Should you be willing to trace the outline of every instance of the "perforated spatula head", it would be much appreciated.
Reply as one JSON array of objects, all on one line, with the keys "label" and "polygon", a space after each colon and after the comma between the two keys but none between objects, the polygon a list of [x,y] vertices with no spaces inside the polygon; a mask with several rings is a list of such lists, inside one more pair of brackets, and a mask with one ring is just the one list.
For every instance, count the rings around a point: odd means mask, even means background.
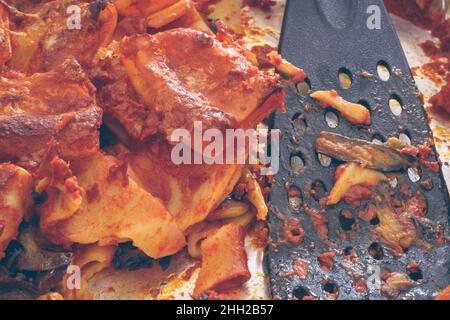
[{"label": "perforated spatula head", "polygon": [[[302,95],[294,88],[287,89],[286,103],[287,113],[278,112],[273,118],[273,127],[282,130],[280,171],[275,176],[269,204],[271,213],[269,218],[271,243],[268,247],[267,259],[272,293],[275,298],[288,299],[303,299],[306,295],[318,298],[359,299],[408,298],[425,299],[432,298],[449,284],[448,209],[448,193],[442,174],[423,167],[418,172],[406,171],[393,174],[390,192],[398,195],[402,186],[408,186],[413,195],[419,192],[425,197],[427,206],[426,217],[434,226],[431,230],[416,224],[421,239],[432,246],[426,251],[422,245],[413,245],[400,256],[395,255],[373,232],[381,221],[364,222],[357,214],[367,207],[366,201],[356,208],[341,201],[338,205],[325,207],[319,204],[320,194],[329,192],[334,184],[333,175],[340,162],[321,159],[314,146],[320,132],[326,131],[369,141],[401,136],[403,140],[417,146],[426,143],[431,135],[423,105],[398,38],[382,1],[374,0],[288,0],[281,42],[281,53],[284,58],[305,69],[309,76],[307,82],[313,91],[336,89],[344,99],[366,105],[371,111],[372,122],[371,126],[355,126],[330,109],[323,108],[310,98]],[[389,288],[386,275],[390,272],[397,272],[416,282],[407,284],[397,292],[385,293]],[[300,245],[288,240],[290,231],[295,238],[300,231],[291,223],[292,219],[299,221],[306,235]],[[331,272],[319,263],[319,255],[325,252],[335,253]],[[311,217],[327,218],[328,239],[319,236],[320,223]],[[341,88],[339,73],[351,83],[348,89]],[[389,107],[389,101],[397,100],[397,106]],[[437,233],[432,231],[440,230],[440,243]],[[437,161],[436,155],[428,160]],[[305,272],[305,262],[310,270]]]}]

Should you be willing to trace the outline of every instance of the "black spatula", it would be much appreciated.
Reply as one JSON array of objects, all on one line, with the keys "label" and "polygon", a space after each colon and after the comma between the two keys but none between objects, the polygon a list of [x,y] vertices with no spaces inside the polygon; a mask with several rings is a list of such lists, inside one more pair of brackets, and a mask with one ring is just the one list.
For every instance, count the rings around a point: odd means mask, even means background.
[{"label": "black spatula", "polygon": [[[371,111],[372,123],[369,127],[352,125],[337,113],[321,107],[307,96],[303,96],[294,88],[287,90],[286,104],[288,112],[275,114],[273,126],[282,130],[280,170],[276,176],[270,196],[270,234],[273,244],[269,246],[267,256],[273,296],[283,299],[301,299],[305,297],[349,299],[383,299],[387,297],[426,299],[432,298],[449,283],[448,211],[448,192],[441,174],[422,167],[419,173],[414,171],[398,173],[397,183],[393,182],[392,191],[399,193],[400,185],[409,185],[414,195],[418,190],[425,196],[427,204],[426,218],[444,230],[445,245],[436,245],[436,233],[424,231],[420,238],[434,245],[430,251],[413,245],[400,256],[394,256],[372,231],[380,221],[365,222],[357,217],[357,212],[365,208],[366,202],[357,208],[341,203],[326,209],[329,242],[320,238],[311,218],[311,212],[306,212],[304,205],[311,209],[320,209],[318,198],[331,190],[334,184],[333,178],[338,162],[333,160],[329,166],[325,157],[320,162],[314,143],[322,131],[334,132],[349,137],[370,141],[402,136],[404,141],[411,140],[412,145],[422,145],[431,135],[424,109],[400,43],[382,0],[288,0],[281,43],[281,54],[288,60],[305,69],[309,76],[308,81],[313,91],[336,89],[344,99],[366,105]],[[411,281],[417,281],[417,285],[407,290],[401,290],[399,295],[382,293],[378,281],[384,272],[397,272],[407,275]],[[290,218],[300,220],[306,236],[299,246],[286,240]],[[329,273],[318,262],[319,255],[328,251],[335,252],[333,268]],[[299,268],[303,259],[309,263],[309,271],[304,280],[294,269],[295,260]],[[352,82],[350,88],[344,90],[340,85],[338,73]],[[389,106],[390,99],[398,102],[394,113]],[[388,71],[386,77],[378,75],[378,67]],[[340,215],[345,208],[351,213],[352,217]],[[358,258],[355,263],[349,261],[354,251]],[[289,199],[289,187],[294,190]]]}]

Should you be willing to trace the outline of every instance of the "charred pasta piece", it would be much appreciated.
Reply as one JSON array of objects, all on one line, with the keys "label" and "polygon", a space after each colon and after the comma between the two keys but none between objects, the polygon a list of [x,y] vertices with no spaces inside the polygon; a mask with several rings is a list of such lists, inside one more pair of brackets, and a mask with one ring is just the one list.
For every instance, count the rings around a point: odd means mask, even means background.
[{"label": "charred pasta piece", "polygon": [[159,29],[163,27],[168,28],[173,28],[182,26],[204,31],[210,31],[203,19],[199,14],[194,4],[191,0],[133,0],[113,0],[113,2],[118,11],[119,15],[125,17],[125,20],[134,19],[143,19],[147,28]]},{"label": "charred pasta piece", "polygon": [[388,179],[384,174],[375,170],[365,168],[362,166],[355,163],[351,163],[340,166],[336,171],[335,176],[336,182],[330,193],[326,199],[326,205],[335,205],[348,196],[347,201],[348,202],[363,200],[366,198],[370,198],[373,194],[371,188]]},{"label": "charred pasta piece", "polygon": [[[143,11],[131,15],[134,10],[123,10],[118,14],[122,16],[118,23],[113,39],[120,40],[125,36],[129,36],[139,34],[152,33],[156,33],[171,29],[180,28],[188,28],[213,34],[206,20],[200,15],[195,6],[189,3],[184,7],[182,7],[182,14],[174,12],[172,17],[170,10],[175,9],[180,9],[179,5],[171,6],[158,12],[155,12],[155,15],[148,18],[144,15]],[[150,24],[156,26],[155,21],[157,18],[159,21],[158,25],[161,27],[151,27]],[[146,1],[145,4],[152,6],[152,2]],[[135,3],[134,6],[140,5],[139,3]]]},{"label": "charred pasta piece", "polygon": [[245,168],[242,176],[239,183],[244,183],[246,192],[246,197],[251,204],[256,208],[258,220],[266,221],[268,213],[268,209],[260,186],[253,175],[248,168]]},{"label": "charred pasta piece", "polygon": [[321,132],[319,137],[316,141],[316,148],[317,152],[327,155],[341,161],[350,162],[357,162],[368,168],[388,172],[403,170],[413,166],[415,161],[413,157],[404,154],[393,148],[383,145],[372,143],[358,139],[353,139],[337,134],[329,132]]},{"label": "charred pasta piece", "polygon": [[397,297],[401,292],[409,290],[414,287],[419,285],[419,283],[411,280],[407,274],[403,274],[395,272],[390,273],[386,273],[382,275],[382,279],[381,292],[388,297],[393,299]]},{"label": "charred pasta piece", "polygon": [[194,291],[193,296],[198,298],[209,291],[214,290],[220,291],[240,286],[251,278],[247,263],[247,256],[244,245],[245,231],[242,226],[232,224],[228,224],[221,228],[215,233],[202,242],[201,246],[202,264],[200,272]]},{"label": "charred pasta piece", "polygon": [[247,228],[256,217],[256,209],[245,204],[245,203],[232,200],[223,202],[216,210],[211,212],[206,221],[195,225],[186,230],[188,251],[190,256],[197,259],[201,258],[201,245],[202,241],[210,236],[223,226],[230,224],[242,226],[243,228]]},{"label": "charred pasta piece", "polygon": [[371,125],[371,117],[370,112],[367,108],[360,104],[352,103],[345,100],[341,97],[338,94],[334,89],[330,91],[317,91],[311,94],[311,97],[319,101],[322,106],[326,107],[330,106],[340,112],[343,117],[348,120],[351,124],[356,125]]},{"label": "charred pasta piece", "polygon": [[218,223],[200,223],[187,230],[187,249],[190,256],[195,259],[202,259],[201,246],[202,242],[207,238],[213,235],[222,226]]},{"label": "charred pasta piece", "polygon": [[30,215],[33,203],[32,197],[33,185],[33,177],[25,170],[12,164],[5,163],[0,165],[0,259],[4,258],[4,252],[11,240],[15,240],[17,238],[19,227],[24,217]]},{"label": "charred pasta piece", "polygon": [[70,58],[52,71],[45,73],[38,73],[28,77],[12,72],[4,72],[0,78],[0,161],[24,160],[32,155],[36,158],[45,153],[48,143],[54,139],[59,145],[61,155],[66,158],[81,157],[92,154],[98,150],[98,130],[101,121],[102,111],[96,104],[94,93],[95,89],[77,62]]},{"label": "charred pasta piece", "polygon": [[[4,4],[0,5],[0,32],[7,36],[5,44],[10,42],[11,46],[4,45],[1,52],[2,60],[12,69],[27,73],[41,72],[50,70],[70,57],[75,57],[82,65],[91,65],[99,49],[109,44],[111,40],[117,24],[117,13],[115,7],[107,1],[98,0],[90,2],[73,0],[55,0],[53,1],[45,1],[33,6],[23,6],[20,2],[10,1],[10,6]],[[4,58],[9,50],[9,59]],[[31,10],[28,12],[23,12],[18,10]]]},{"label": "charred pasta piece", "polygon": [[218,207],[222,202],[232,191],[235,185],[241,176],[244,166],[223,164],[206,165],[184,164],[178,165],[174,164],[171,158],[172,146],[164,141],[150,141],[131,150],[127,157],[135,179],[154,196],[160,198],[169,211],[174,217],[179,227],[183,230],[205,219],[211,211]]},{"label": "charred pasta piece", "polygon": [[295,66],[283,58],[275,51],[271,51],[267,56],[269,63],[275,67],[277,71],[284,75],[288,77],[295,83],[302,82],[306,79],[307,75],[302,69]]},{"label": "charred pasta piece", "polygon": [[381,223],[376,227],[374,231],[381,241],[387,245],[395,255],[402,255],[405,249],[409,248],[418,241],[419,234],[411,217],[407,212],[395,213],[392,209],[387,206],[381,206],[381,205],[376,208],[377,217]]},{"label": "charred pasta piece", "polygon": [[[246,51],[237,44],[229,41],[221,42],[211,35],[190,29],[175,29],[153,35],[142,35],[124,38],[113,56],[118,56],[135,93],[131,101],[123,102],[113,94],[115,87],[128,87],[118,67],[108,68],[111,63],[106,63],[106,72],[114,79],[121,79],[120,83],[106,81],[99,92],[99,103],[105,110],[107,123],[113,122],[113,127],[121,126],[134,140],[143,140],[154,132],[155,128],[170,140],[170,135],[175,129],[182,128],[192,131],[195,121],[201,121],[204,129],[213,128],[221,129],[238,127],[252,116],[276,88],[279,76],[263,74],[246,56]],[[138,112],[146,115],[149,121],[143,123],[142,119],[135,114]]]},{"label": "charred pasta piece", "polygon": [[178,19],[187,13],[190,7],[193,6],[189,0],[180,0],[175,3],[159,11],[149,15],[146,20],[149,27],[155,28],[159,28],[172,22]]},{"label": "charred pasta piece", "polygon": [[[139,187],[135,181],[128,176],[126,162],[98,153],[88,158],[72,162],[73,172],[77,179],[71,181],[69,191],[83,189],[82,201],[69,211],[63,203],[72,196],[49,184],[45,187],[47,177],[39,177],[42,182],[41,189],[47,192],[48,200],[38,207],[38,211],[41,218],[41,230],[53,243],[69,246],[74,243],[85,244],[99,243],[104,244],[132,241],[134,245],[153,258],[158,258],[170,255],[175,253],[185,246],[184,236],[176,224],[174,219],[163,205],[161,201]],[[50,163],[43,163],[42,166],[52,167],[65,178],[70,170],[67,163],[55,157]]]}]

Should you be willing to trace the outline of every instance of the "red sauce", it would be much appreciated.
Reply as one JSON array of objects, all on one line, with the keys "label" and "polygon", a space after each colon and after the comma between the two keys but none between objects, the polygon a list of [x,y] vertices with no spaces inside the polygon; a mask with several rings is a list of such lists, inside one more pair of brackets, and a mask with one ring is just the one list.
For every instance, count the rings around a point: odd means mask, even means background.
[{"label": "red sauce", "polygon": [[436,161],[428,161],[427,159],[435,154],[432,147],[434,143],[432,139],[430,139],[425,143],[417,147],[407,147],[402,149],[401,152],[403,154],[419,158],[418,159],[420,164],[424,167],[429,169],[434,172],[440,172],[440,163]]},{"label": "red sauce", "polygon": [[[449,56],[450,46],[450,19],[445,19],[443,16],[444,13],[432,13],[431,8],[433,0],[425,0],[423,10],[415,1],[405,0],[384,0],[389,11],[407,20],[420,27],[431,31],[432,35],[440,40],[440,45],[438,46],[431,41],[427,41],[421,44],[422,49],[433,61],[424,67],[424,70],[427,74],[430,68],[434,69],[438,68],[438,74],[442,74],[442,72],[449,69],[450,62],[442,62],[437,59]],[[450,89],[450,75],[447,74],[446,79],[447,85],[436,95],[429,100],[432,105],[432,111],[434,114],[443,115],[445,118],[450,119],[450,105],[449,101]],[[435,78],[433,75],[431,78]]]},{"label": "red sauce", "polygon": [[441,111],[445,112],[449,117],[450,115],[450,79],[448,76],[447,79],[447,84],[441,90],[441,91],[430,99],[430,102],[437,113]]},{"label": "red sauce", "polygon": [[360,76],[364,78],[373,78],[376,76],[366,71],[364,71],[360,73]]},{"label": "red sauce", "polygon": [[208,295],[208,300],[227,300],[227,296],[226,295],[222,293],[218,293],[215,291],[210,291]]},{"label": "red sauce", "polygon": [[275,48],[269,45],[265,44],[265,45],[254,46],[251,50],[256,56],[258,63],[258,67],[261,68],[271,68],[273,67],[267,55],[272,52],[277,50],[277,48]]},{"label": "red sauce", "polygon": [[356,264],[358,261],[358,257],[356,252],[355,249],[351,248],[346,254],[345,252],[346,257],[354,264]]},{"label": "red sauce", "polygon": [[113,182],[116,178],[120,178],[123,186],[125,187],[128,186],[129,182],[127,171],[128,167],[128,163],[124,161],[119,164],[111,166],[109,169],[107,180],[109,183]]},{"label": "red sauce", "polygon": [[202,263],[198,262],[196,263],[188,268],[188,269],[184,271],[181,277],[182,280],[189,280],[192,276],[195,271],[202,265],[200,264]]},{"label": "red sauce", "polygon": [[405,201],[405,206],[404,211],[418,218],[425,217],[427,206],[426,200],[424,196],[421,192],[417,192],[415,196]]},{"label": "red sauce", "polygon": [[372,188],[373,187],[368,187],[361,185],[354,185],[356,186],[351,186],[345,194],[344,193],[343,199],[347,204],[358,205],[359,205],[361,201],[371,199],[374,195]]},{"label": "red sauce", "polygon": [[286,239],[291,243],[297,245],[301,244],[303,240],[304,236],[304,231],[301,225],[300,221],[299,221],[295,219],[290,219],[289,221],[285,223],[284,227],[284,231]]},{"label": "red sauce", "polygon": [[367,288],[366,284],[366,280],[365,278],[361,278],[354,283],[354,287],[356,292],[362,294],[366,293]]},{"label": "red sauce", "polygon": [[402,198],[403,199],[407,199],[411,197],[412,197],[413,193],[412,192],[411,186],[410,186],[406,184],[402,184],[400,187],[400,195]]},{"label": "red sauce", "polygon": [[415,262],[410,262],[412,263],[409,263],[407,267],[407,271],[411,273],[415,273],[420,271],[419,265]]},{"label": "red sauce", "polygon": [[253,232],[254,237],[252,243],[256,246],[254,247],[263,248],[267,245],[269,237],[269,230],[267,226],[261,224],[257,224]]},{"label": "red sauce", "polygon": [[313,224],[315,230],[319,237],[323,240],[328,240],[328,231],[329,233],[327,222],[328,224],[328,221],[326,217],[326,211],[324,210],[319,211],[309,208],[305,203],[303,206],[305,212],[310,218]]},{"label": "red sauce", "polygon": [[76,177],[71,177],[66,180],[65,179],[64,185],[67,189],[69,192],[73,193],[77,192],[77,191],[81,193],[81,189],[78,184],[77,179]]},{"label": "red sauce", "polygon": [[86,191],[86,198],[88,203],[92,203],[93,202],[97,199],[99,199],[100,194],[99,192],[99,188],[97,183],[96,182],[93,186]]},{"label": "red sauce", "polygon": [[1,236],[4,230],[6,225],[6,221],[4,220],[0,220],[0,236]]},{"label": "red sauce", "polygon": [[434,185],[433,180],[431,178],[427,178],[420,182],[421,189],[422,188],[427,191],[429,191],[433,189]]},{"label": "red sauce", "polygon": [[256,7],[265,10],[267,10],[276,5],[276,1],[272,0],[244,0],[244,4],[251,7]]},{"label": "red sauce", "polygon": [[368,223],[369,223],[373,220],[378,217],[377,214],[376,207],[372,204],[368,204],[365,210],[358,212],[358,217],[367,222]]},{"label": "red sauce", "polygon": [[302,280],[306,279],[309,273],[310,269],[309,262],[305,260],[301,259],[295,259],[293,262],[293,269],[296,275]]},{"label": "red sauce", "polygon": [[436,228],[437,238],[435,242],[437,246],[441,246],[445,245],[446,241],[445,230],[446,229],[445,225],[441,224],[439,224]]},{"label": "red sauce", "polygon": [[385,0],[384,2],[389,12],[390,12],[407,20],[420,27],[425,29],[432,30],[434,36],[441,38],[443,40],[450,37],[446,32],[448,32],[448,23],[444,21],[441,14],[434,15],[430,14],[430,10],[433,0],[425,0],[424,9],[420,8],[416,2],[417,1],[405,0]]},{"label": "red sauce", "polygon": [[333,270],[334,262],[335,252],[327,252],[320,254],[318,258],[319,263],[322,269],[327,272],[331,272]]},{"label": "red sauce", "polygon": [[441,166],[439,162],[437,161],[430,161],[423,159],[419,159],[419,163],[424,167],[427,168],[433,172],[438,173],[440,172],[440,168]]}]

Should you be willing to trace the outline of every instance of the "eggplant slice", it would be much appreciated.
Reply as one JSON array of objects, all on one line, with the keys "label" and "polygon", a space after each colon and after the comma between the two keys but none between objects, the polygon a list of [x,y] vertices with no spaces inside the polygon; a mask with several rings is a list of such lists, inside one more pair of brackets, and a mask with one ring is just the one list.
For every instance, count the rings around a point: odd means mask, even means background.
[{"label": "eggplant slice", "polygon": [[29,226],[22,230],[17,241],[20,245],[20,251],[14,255],[14,261],[10,261],[9,263],[15,270],[22,271],[48,271],[68,266],[72,259],[72,253],[68,252],[47,251],[40,247],[36,241],[36,231],[33,227]]},{"label": "eggplant slice", "polygon": [[10,276],[6,268],[0,266],[0,300],[33,300],[39,296],[40,294],[39,290],[35,288],[32,284],[19,278],[14,278]]},{"label": "eggplant slice", "polygon": [[354,139],[330,132],[321,132],[319,137],[316,141],[316,146],[317,152],[345,162],[356,162],[369,168],[385,172],[391,172],[405,170],[415,165],[415,160],[412,156],[404,155],[396,149],[380,144],[373,143],[359,139]]}]

